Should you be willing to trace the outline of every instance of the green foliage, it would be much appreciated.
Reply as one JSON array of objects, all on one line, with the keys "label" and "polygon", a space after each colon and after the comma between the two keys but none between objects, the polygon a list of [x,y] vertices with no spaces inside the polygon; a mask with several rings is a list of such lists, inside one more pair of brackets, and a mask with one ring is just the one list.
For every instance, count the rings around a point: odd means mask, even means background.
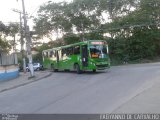
[{"label": "green foliage", "polygon": [[66,45],[76,43],[81,41],[79,36],[78,36],[74,34],[67,34],[64,36],[64,40],[65,44],[68,44]]},{"label": "green foliage", "polygon": [[109,20],[110,18],[112,22],[113,21],[124,16],[125,15],[130,13],[131,12],[131,8],[136,7],[136,4],[137,6],[139,0],[99,0],[100,3],[99,8],[100,11],[105,12],[109,14]]},{"label": "green foliage", "polygon": [[96,13],[98,7],[99,1],[95,0],[75,0],[71,3],[67,3],[65,2],[55,3],[53,2],[45,4],[46,5],[41,6],[38,12],[38,16],[39,17],[35,18],[35,29],[40,36],[46,35],[52,33],[53,31],[57,33],[61,33],[60,32],[68,34],[69,33],[73,33],[73,30],[76,30],[76,32],[81,33],[85,31],[92,29],[90,28],[94,29],[98,28],[100,25],[100,15],[97,11]]},{"label": "green foliage", "polygon": [[6,27],[0,20],[0,32],[3,33],[5,32],[6,28]]},{"label": "green foliage", "polygon": [[19,32],[19,24],[15,23],[11,23],[7,26],[6,27],[6,32],[5,30],[7,36],[8,35],[9,35],[13,37]]},{"label": "green foliage", "polygon": [[8,41],[0,36],[0,51],[9,52],[10,48],[11,50],[11,45],[7,42]]},{"label": "green foliage", "polygon": [[138,5],[136,9],[128,14],[118,19],[117,19],[110,23],[105,24],[103,27],[105,28],[107,27],[112,36],[112,40],[110,42],[110,46],[111,44],[110,50],[112,54],[112,56],[122,62],[126,57],[127,56],[128,61],[135,61],[139,62],[143,60],[144,59],[152,59],[155,57],[160,55],[160,32],[159,25],[160,7],[159,9],[160,1],[158,0],[140,0]]},{"label": "green foliage", "polygon": [[[38,16],[35,20],[36,25],[35,27],[41,36],[49,34],[54,31],[58,33],[63,33],[64,42],[58,42],[57,45],[71,44],[82,40],[82,34],[85,39],[106,39],[102,36],[106,33],[110,34],[111,38],[107,40],[109,44],[111,56],[111,60],[113,61],[113,64],[119,64],[124,62],[122,61],[127,61],[132,63],[139,62],[144,59],[152,59],[160,55],[160,6],[160,0],[73,0],[73,2],[69,3],[64,2],[58,3],[51,2],[44,5],[39,9]],[[107,14],[108,19],[110,22],[105,21],[103,14]],[[78,34],[74,34],[75,31]]]},{"label": "green foliage", "polygon": [[103,40],[104,39],[103,32],[99,32],[95,31],[96,32],[91,32],[87,34],[85,34],[85,38],[88,40]]},{"label": "green foliage", "polygon": [[19,31],[19,25],[15,23],[11,23],[7,26],[0,21],[0,50],[7,52],[9,52],[11,48],[11,43],[8,42],[10,41],[7,41],[6,37],[9,36],[14,38],[12,39],[14,39],[12,44],[14,47],[15,43],[15,36]]}]

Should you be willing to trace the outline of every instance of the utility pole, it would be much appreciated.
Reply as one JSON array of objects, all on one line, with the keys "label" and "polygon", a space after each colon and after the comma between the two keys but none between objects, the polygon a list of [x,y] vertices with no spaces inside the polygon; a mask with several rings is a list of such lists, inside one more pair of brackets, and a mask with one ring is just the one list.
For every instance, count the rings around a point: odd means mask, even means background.
[{"label": "utility pole", "polygon": [[23,14],[24,23],[25,31],[26,45],[27,49],[27,56],[29,60],[29,67],[31,75],[32,78],[34,76],[34,72],[33,67],[32,60],[31,45],[31,39],[30,35],[29,26],[27,24],[27,20],[25,12],[26,14],[25,9],[25,7],[24,0],[22,0],[22,4]]},{"label": "utility pole", "polygon": [[19,13],[20,17],[20,33],[21,37],[20,38],[21,48],[21,52],[23,63],[23,72],[26,73],[26,61],[24,55],[24,47],[23,49],[24,45],[23,34],[22,19],[22,14],[23,14],[20,10],[14,9],[12,9],[13,11]]}]

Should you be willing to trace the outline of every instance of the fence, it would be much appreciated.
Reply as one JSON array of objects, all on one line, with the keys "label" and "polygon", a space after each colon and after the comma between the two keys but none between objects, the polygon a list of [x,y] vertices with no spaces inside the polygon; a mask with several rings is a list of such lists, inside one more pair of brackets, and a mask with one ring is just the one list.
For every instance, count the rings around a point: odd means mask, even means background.
[{"label": "fence", "polygon": [[17,54],[13,53],[13,54],[8,55],[4,53],[0,53],[0,66],[4,66],[13,65],[17,65],[18,63]]}]

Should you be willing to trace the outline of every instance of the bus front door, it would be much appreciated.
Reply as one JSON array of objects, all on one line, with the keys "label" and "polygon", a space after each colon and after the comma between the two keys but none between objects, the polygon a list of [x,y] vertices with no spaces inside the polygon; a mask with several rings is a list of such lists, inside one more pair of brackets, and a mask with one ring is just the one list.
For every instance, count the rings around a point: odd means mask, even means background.
[{"label": "bus front door", "polygon": [[82,63],[83,67],[87,67],[88,65],[88,49],[87,45],[83,45],[82,48]]},{"label": "bus front door", "polygon": [[56,51],[56,64],[55,66],[58,70],[59,66],[59,51]]}]

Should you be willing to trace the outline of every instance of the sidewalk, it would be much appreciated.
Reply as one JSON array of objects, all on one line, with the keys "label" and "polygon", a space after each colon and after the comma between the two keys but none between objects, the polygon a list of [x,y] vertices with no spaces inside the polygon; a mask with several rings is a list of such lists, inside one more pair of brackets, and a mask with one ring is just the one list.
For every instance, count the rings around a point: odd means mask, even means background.
[{"label": "sidewalk", "polygon": [[19,73],[19,77],[15,79],[4,81],[0,81],[0,93],[8,90],[13,89],[18,87],[23,86],[30,83],[37,81],[50,76],[52,73],[49,71],[35,71],[35,77],[30,79],[27,79],[30,77],[30,73],[29,72],[25,73],[21,72]]},{"label": "sidewalk", "polygon": [[148,89],[144,91],[130,100],[126,103],[122,105],[117,109],[112,113],[160,113],[160,79],[155,85]]}]

